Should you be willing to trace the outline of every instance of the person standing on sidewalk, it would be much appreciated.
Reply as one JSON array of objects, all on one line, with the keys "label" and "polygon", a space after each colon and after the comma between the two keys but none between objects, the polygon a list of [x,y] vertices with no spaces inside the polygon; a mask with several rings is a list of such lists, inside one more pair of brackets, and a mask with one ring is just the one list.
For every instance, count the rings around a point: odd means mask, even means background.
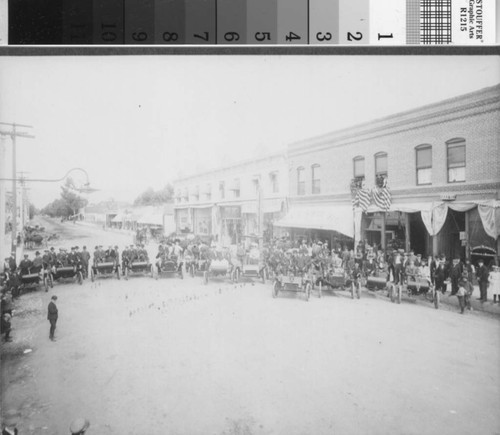
[{"label": "person standing on sidewalk", "polygon": [[469,285],[468,276],[466,271],[464,271],[461,277],[458,282],[458,289],[456,293],[457,297],[458,297],[460,310],[461,314],[463,314],[465,309],[466,303],[466,299],[468,295],[468,290]]},{"label": "person standing on sidewalk", "polygon": [[51,300],[48,306],[48,314],[47,319],[49,320],[51,327],[50,325],[50,329],[49,338],[53,341],[55,341],[54,335],[58,318],[58,309],[55,302],[57,300],[57,296],[53,295],[55,296],[52,296]]},{"label": "person standing on sidewalk", "polygon": [[500,268],[497,266],[493,266],[493,268],[489,275],[489,281],[491,292],[493,295],[493,303],[497,303],[496,302],[500,303]]},{"label": "person standing on sidewalk", "polygon": [[487,288],[488,284],[489,272],[482,259],[478,260],[478,267],[476,272],[476,276],[478,281],[480,292],[480,296],[478,299],[485,303],[487,300]]}]

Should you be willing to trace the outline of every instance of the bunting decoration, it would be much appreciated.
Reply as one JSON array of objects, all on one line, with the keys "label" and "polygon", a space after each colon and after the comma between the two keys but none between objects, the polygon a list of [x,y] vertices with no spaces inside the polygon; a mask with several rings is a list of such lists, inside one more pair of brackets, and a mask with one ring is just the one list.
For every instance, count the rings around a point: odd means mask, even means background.
[{"label": "bunting decoration", "polygon": [[351,191],[353,208],[360,208],[364,211],[366,211],[371,202],[372,193],[370,189],[365,187],[363,181],[354,179],[351,183]]},{"label": "bunting decoration", "polygon": [[385,211],[388,211],[390,208],[392,200],[391,194],[387,185],[387,180],[385,177],[382,182],[377,186],[373,188],[373,200],[376,206]]}]

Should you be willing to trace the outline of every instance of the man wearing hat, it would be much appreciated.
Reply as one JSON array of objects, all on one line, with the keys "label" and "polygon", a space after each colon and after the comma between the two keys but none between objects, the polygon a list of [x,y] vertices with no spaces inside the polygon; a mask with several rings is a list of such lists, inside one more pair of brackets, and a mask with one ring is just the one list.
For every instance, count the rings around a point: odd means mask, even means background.
[{"label": "man wearing hat", "polygon": [[11,274],[15,272],[17,268],[16,257],[16,253],[13,251],[10,256],[8,260],[8,263]]},{"label": "man wearing hat", "polygon": [[49,336],[50,340],[55,341],[54,335],[56,327],[56,325],[58,317],[58,309],[56,305],[57,296],[53,295],[55,296],[52,296],[51,300],[48,306],[48,313],[47,318],[49,321],[51,326],[50,327],[50,331]]},{"label": "man wearing hat", "polygon": [[29,260],[28,255],[28,254],[24,254],[24,259],[20,262],[19,267],[21,276],[29,274],[31,267],[32,269],[33,264],[31,260]]},{"label": "man wearing hat", "polygon": [[456,295],[457,292],[459,287],[459,280],[461,279],[463,270],[462,264],[459,257],[457,256],[456,256],[453,261],[449,276],[450,276],[451,284],[451,295]]},{"label": "man wearing hat", "polygon": [[479,259],[478,263],[478,267],[476,272],[476,276],[478,281],[480,292],[480,296],[481,297],[477,298],[483,302],[487,302],[487,289],[489,276],[489,272],[485,265],[483,260]]},{"label": "man wearing hat", "polygon": [[90,254],[87,250],[86,246],[83,246],[82,251],[80,254],[81,262],[82,260],[83,270],[84,268],[83,273],[84,278],[88,278],[88,267],[90,259]]},{"label": "man wearing hat", "polygon": [[32,271],[35,272],[39,273],[42,269],[43,265],[43,260],[39,251],[36,251],[32,266]]},{"label": "man wearing hat", "polygon": [[84,435],[86,431],[89,427],[90,423],[87,419],[83,418],[76,418],[70,425],[70,431],[72,435]]}]

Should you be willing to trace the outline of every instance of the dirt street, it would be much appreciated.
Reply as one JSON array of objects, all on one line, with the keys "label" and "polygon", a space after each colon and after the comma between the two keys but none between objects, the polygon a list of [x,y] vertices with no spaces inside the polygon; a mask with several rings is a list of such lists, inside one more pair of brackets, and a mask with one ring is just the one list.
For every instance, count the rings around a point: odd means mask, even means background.
[{"label": "dirt street", "polygon": [[[369,296],[365,290],[360,300],[353,300],[344,293],[328,294],[305,301],[301,295],[281,295],[274,300],[271,296],[271,284],[212,281],[203,286],[202,277],[171,278],[131,277],[128,281],[111,278],[78,284],[57,284],[48,292],[34,292],[22,296],[16,303],[17,311],[13,317],[14,342],[2,345],[2,414],[5,421],[16,422],[21,434],[69,434],[68,425],[76,416],[85,416],[92,422],[88,434],[218,435],[327,434],[500,434],[500,319],[475,312],[461,315],[454,311],[413,304],[397,304]],[[61,245],[85,244],[93,249],[96,243],[123,245],[132,241],[129,235],[68,223],[60,227]],[[49,323],[46,319],[47,303],[55,293],[60,314],[54,343],[49,340]]]}]

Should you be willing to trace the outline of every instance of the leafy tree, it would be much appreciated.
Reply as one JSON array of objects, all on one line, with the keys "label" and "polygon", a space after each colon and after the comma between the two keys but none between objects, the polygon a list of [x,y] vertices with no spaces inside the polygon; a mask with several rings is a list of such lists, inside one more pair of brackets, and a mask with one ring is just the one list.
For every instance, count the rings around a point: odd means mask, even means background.
[{"label": "leafy tree", "polygon": [[61,190],[61,197],[53,201],[45,207],[43,208],[41,212],[52,217],[69,217],[77,214],[79,210],[87,205],[88,200],[76,194],[74,183],[71,178],[67,178],[65,183]]},{"label": "leafy tree", "polygon": [[151,187],[146,190],[139,195],[134,201],[134,205],[146,206],[147,205],[155,205],[167,203],[172,202],[174,194],[174,190],[172,184],[167,184],[163,189],[156,191]]}]

